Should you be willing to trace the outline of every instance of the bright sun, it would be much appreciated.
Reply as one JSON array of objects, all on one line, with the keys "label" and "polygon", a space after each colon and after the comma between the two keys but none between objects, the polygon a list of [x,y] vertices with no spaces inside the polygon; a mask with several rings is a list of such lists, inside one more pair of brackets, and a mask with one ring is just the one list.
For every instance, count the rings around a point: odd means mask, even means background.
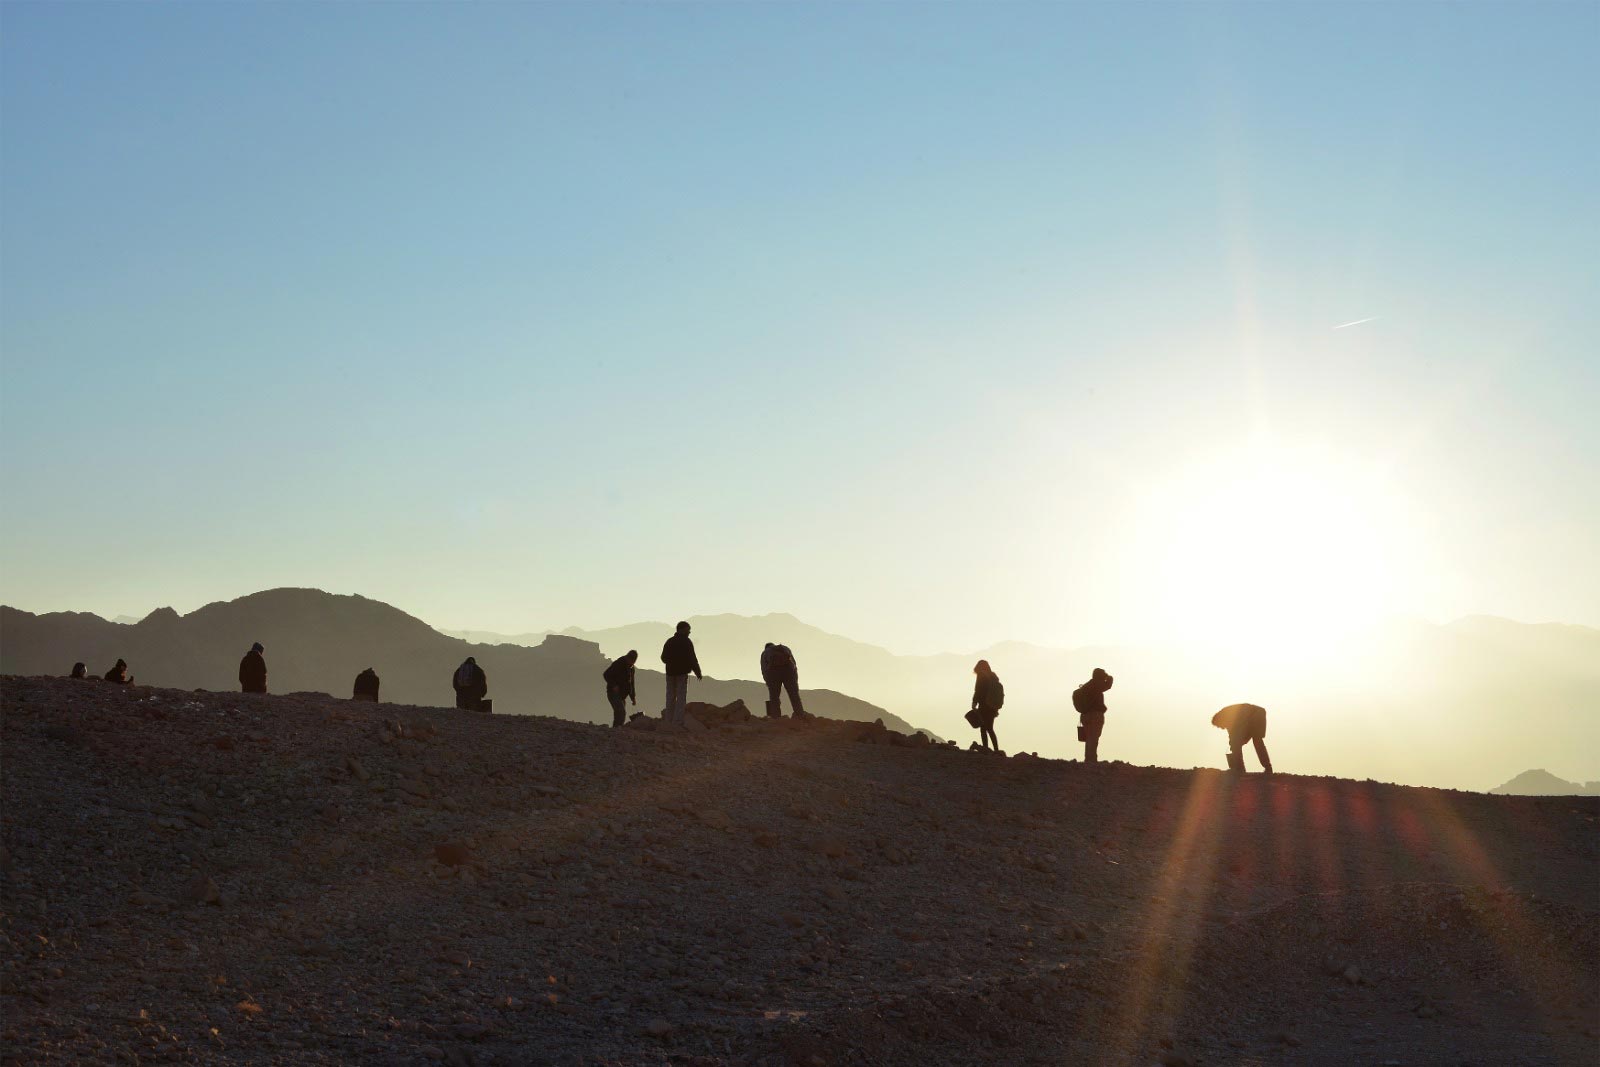
[{"label": "bright sun", "polygon": [[1174,639],[1249,660],[1297,661],[1328,654],[1394,608],[1402,556],[1411,525],[1382,477],[1329,453],[1261,440],[1242,450],[1192,464],[1150,494],[1141,525],[1140,554],[1152,582],[1145,602],[1161,613],[1163,626]]}]

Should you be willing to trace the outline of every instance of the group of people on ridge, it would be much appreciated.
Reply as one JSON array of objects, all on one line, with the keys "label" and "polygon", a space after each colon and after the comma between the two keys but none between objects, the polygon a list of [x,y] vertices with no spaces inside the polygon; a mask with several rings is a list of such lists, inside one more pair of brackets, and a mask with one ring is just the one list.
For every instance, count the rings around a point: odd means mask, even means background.
[{"label": "group of people on ridge", "polygon": [[[687,708],[688,675],[704,680],[691,635],[690,623],[683,621],[663,646],[660,656],[665,675],[665,703],[661,718],[669,726],[683,727]],[[1244,773],[1243,744],[1251,742],[1265,774],[1273,771],[1265,743],[1266,709],[1248,703],[1225,706],[1212,717],[1212,725],[1227,731],[1229,739],[1228,768],[1235,773]],[[781,694],[787,692],[794,718],[809,718],[800,696],[797,660],[787,645],[767,642],[759,658],[760,672],[768,690],[767,717],[782,717]],[[1115,681],[1107,671],[1097,666],[1089,679],[1072,691],[1072,704],[1079,717],[1077,737],[1084,745],[1084,762],[1095,765],[1107,711],[1105,696]],[[994,725],[1005,701],[1004,685],[987,660],[979,660],[974,668],[975,682],[967,722],[979,731],[982,749],[1000,751]],[[607,700],[613,712],[613,728],[626,725],[626,704],[637,706],[635,674],[639,652],[632,650],[610,662],[602,674]],[[469,655],[451,677],[458,710],[492,711],[485,671]],[[267,670],[262,643],[256,642],[239,662],[239,681],[242,693],[267,693]],[[378,702],[379,675],[369,666],[355,678],[352,700]],[[118,684],[133,684],[126,661],[120,659],[102,678]],[[86,664],[79,662],[72,667],[71,678],[87,679]]]},{"label": "group of people on ridge", "polygon": [[[1219,710],[1212,718],[1212,725],[1228,731],[1230,747],[1227,757],[1228,768],[1235,773],[1245,773],[1242,746],[1247,741],[1252,743],[1265,774],[1274,773],[1264,740],[1266,729],[1266,709],[1252,704],[1234,704]],[[1103,732],[1107,710],[1104,694],[1113,686],[1114,678],[1102,668],[1096,667],[1088,680],[1074,690],[1071,701],[1079,717],[1078,740],[1084,744],[1084,763],[1098,764],[1098,745]],[[979,660],[973,669],[976,677],[970,710],[966,714],[967,722],[980,731],[981,748],[1000,751],[993,725],[1004,702],[1004,686],[987,660]]]},{"label": "group of people on ridge", "polygon": [[[691,673],[703,681],[703,674],[690,633],[692,629],[688,622],[681,620],[663,646],[660,656],[665,675],[665,702],[661,718],[668,726],[682,726],[686,715],[688,678]],[[766,708],[767,717],[781,717],[781,693],[787,691],[794,718],[808,718],[799,692],[797,663],[792,651],[785,645],[767,642],[760,657],[760,670],[769,692]],[[627,721],[626,704],[637,706],[635,674],[639,654],[637,650],[631,650],[611,661],[602,674],[607,700],[613,712],[613,727],[622,727]]]}]

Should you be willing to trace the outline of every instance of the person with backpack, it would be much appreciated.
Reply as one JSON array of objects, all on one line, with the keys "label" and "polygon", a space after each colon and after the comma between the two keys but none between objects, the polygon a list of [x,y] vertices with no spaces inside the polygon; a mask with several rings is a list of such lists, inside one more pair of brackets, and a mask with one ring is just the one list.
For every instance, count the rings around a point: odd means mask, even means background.
[{"label": "person with backpack", "polygon": [[373,668],[369,667],[356,676],[353,686],[352,699],[356,701],[371,702],[378,703],[379,697],[380,679]]},{"label": "person with backpack", "polygon": [[1230,771],[1235,774],[1245,774],[1242,746],[1246,741],[1251,741],[1265,774],[1271,775],[1273,770],[1268,752],[1264,743],[1266,728],[1266,709],[1256,705],[1243,703],[1224,707],[1212,717],[1212,724],[1227,731],[1229,736],[1230,748],[1226,758]]},{"label": "person with backpack", "polygon": [[239,667],[239,680],[242,692],[262,694],[267,693],[267,670],[263,655],[264,649],[261,643],[256,642],[241,660]]},{"label": "person with backpack", "polygon": [[766,706],[767,717],[781,718],[780,691],[787,688],[794,718],[802,718],[806,716],[799,692],[797,664],[792,651],[785,645],[767,642],[760,658],[761,673],[769,691],[769,699]]},{"label": "person with backpack", "polygon": [[664,665],[666,677],[666,705],[663,711],[663,723],[683,727],[687,700],[687,677],[692,672],[700,680],[703,676],[690,635],[691,627],[687,621],[680,621],[676,626],[674,635],[665,642],[660,657]]},{"label": "person with backpack", "polygon": [[1081,718],[1077,736],[1085,745],[1085,764],[1094,764],[1098,762],[1098,742],[1104,727],[1106,708],[1104,695],[1112,686],[1114,679],[1102,668],[1097,667],[1093,671],[1091,678],[1076,689],[1072,695],[1073,706]]},{"label": "person with backpack", "polygon": [[452,682],[456,697],[456,705],[457,709],[477,711],[482,710],[481,704],[487,693],[486,673],[477,665],[474,657],[468,656],[457,669],[453,676]]},{"label": "person with backpack", "polygon": [[1004,702],[1004,688],[998,676],[992,669],[987,660],[979,660],[973,669],[976,678],[972,701],[972,709],[967,716],[969,722],[980,730],[980,740],[985,749],[992,748],[996,753],[1000,751],[993,725]]},{"label": "person with backpack", "polygon": [[613,728],[621,727],[626,723],[625,701],[631,700],[637,706],[635,683],[635,666],[638,656],[637,650],[631,650],[612,662],[605,670],[602,677],[606,683],[606,695],[613,712]]},{"label": "person with backpack", "polygon": [[119,684],[133,684],[133,678],[128,672],[126,661],[119,658],[113,667],[104,674],[104,680]]}]

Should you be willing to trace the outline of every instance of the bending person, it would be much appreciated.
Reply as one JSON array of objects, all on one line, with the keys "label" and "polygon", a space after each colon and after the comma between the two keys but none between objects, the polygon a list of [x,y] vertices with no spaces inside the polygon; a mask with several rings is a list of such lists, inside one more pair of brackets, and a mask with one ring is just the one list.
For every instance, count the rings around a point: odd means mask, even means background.
[{"label": "bending person", "polygon": [[1213,716],[1212,725],[1227,730],[1229,737],[1230,749],[1227,760],[1230,771],[1237,774],[1245,774],[1242,747],[1247,740],[1252,742],[1264,773],[1272,774],[1273,770],[1268,752],[1264,742],[1267,722],[1265,708],[1256,705],[1244,703],[1224,707]]}]

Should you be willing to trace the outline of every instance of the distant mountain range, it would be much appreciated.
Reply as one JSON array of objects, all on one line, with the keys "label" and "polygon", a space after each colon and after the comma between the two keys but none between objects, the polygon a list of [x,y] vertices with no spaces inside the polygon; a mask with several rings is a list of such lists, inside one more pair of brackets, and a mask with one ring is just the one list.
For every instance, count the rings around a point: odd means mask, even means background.
[{"label": "distant mountain range", "polygon": [[1600,780],[1583,783],[1566,781],[1541,768],[1524,772],[1507,782],[1488,791],[1497,794],[1536,796],[1565,796],[1582,795],[1587,796],[1600,795]]},{"label": "distant mountain range", "polygon": [[[356,674],[369,665],[380,674],[385,701],[425,705],[453,705],[452,672],[470,654],[485,669],[496,713],[540,714],[591,722],[611,721],[600,675],[608,660],[594,643],[569,636],[551,636],[535,646],[474,644],[442,634],[418,619],[379,601],[306,589],[276,589],[206,606],[184,616],[162,607],[133,625],[114,623],[92,614],[65,612],[40,615],[0,606],[0,673],[65,675],[75,661],[84,661],[92,674],[102,674],[118,657],[127,660],[137,682],[174,687],[237,691],[237,662],[255,640],[265,645],[271,692],[320,691],[347,697]],[[910,733],[914,727],[886,710],[841,693],[809,688],[803,693],[808,711],[828,717],[871,721],[881,717],[890,728]],[[690,699],[723,704],[742,698],[756,715],[762,712],[767,690],[759,682],[717,679],[713,667],[704,682],[691,681]],[[658,713],[663,702],[664,678],[658,671],[638,670],[639,711]],[[648,668],[670,630],[642,650],[640,668]]]},{"label": "distant mountain range", "polygon": [[[1269,747],[1279,769],[1477,790],[1503,778],[1509,768],[1557,762],[1578,777],[1600,776],[1600,629],[1560,624],[1524,624],[1491,617],[1471,617],[1447,624],[1390,620],[1358,647],[1308,648],[1294,663],[1246,667],[1186,649],[1134,645],[1057,649],[1012,641],[960,654],[902,656],[810,626],[788,614],[749,615],[690,616],[703,664],[720,675],[753,675],[765,641],[786,643],[796,652],[802,681],[853,694],[963,743],[974,735],[961,717],[969,705],[974,661],[987,658],[1005,682],[1008,700],[996,727],[1003,747],[1058,756],[1078,755],[1069,694],[1100,665],[1116,676],[1101,756],[1171,766],[1222,765],[1227,742],[1208,722],[1217,707],[1246,700],[1269,708]],[[647,658],[671,624],[662,620],[599,630],[565,629],[558,634],[597,643],[608,655],[638,647]],[[474,633],[479,641],[538,641],[541,634],[507,636]]]}]

